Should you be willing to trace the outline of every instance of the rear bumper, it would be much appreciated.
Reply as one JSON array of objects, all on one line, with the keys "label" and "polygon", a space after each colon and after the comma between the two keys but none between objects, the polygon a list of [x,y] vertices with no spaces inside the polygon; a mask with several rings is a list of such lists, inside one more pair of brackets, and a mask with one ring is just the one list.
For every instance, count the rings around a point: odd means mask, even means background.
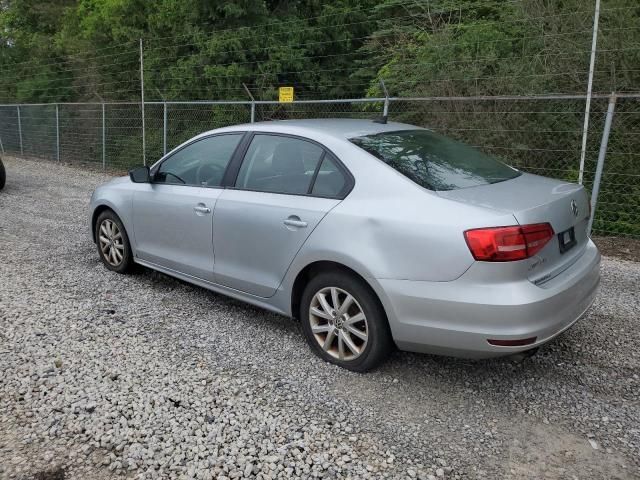
[{"label": "rear bumper", "polygon": [[[475,265],[463,276],[453,282],[432,282],[397,280],[376,280],[387,312],[392,333],[397,346],[403,350],[475,358],[482,358],[512,354],[533,348],[550,340],[574,324],[591,305],[598,291],[600,255],[595,245],[589,241],[580,257],[568,268],[559,275],[543,285],[537,286],[527,280],[492,282],[481,265]],[[487,339],[510,340],[521,339],[535,337],[536,341],[525,346],[495,346],[488,343]]]}]

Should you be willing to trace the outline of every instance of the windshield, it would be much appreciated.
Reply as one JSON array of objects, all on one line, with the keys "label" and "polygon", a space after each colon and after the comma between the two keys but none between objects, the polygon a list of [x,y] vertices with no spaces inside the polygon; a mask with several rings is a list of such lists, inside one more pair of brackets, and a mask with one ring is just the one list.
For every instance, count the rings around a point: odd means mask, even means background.
[{"label": "windshield", "polygon": [[428,130],[405,130],[352,138],[351,142],[378,158],[422,187],[436,191],[442,191],[459,189],[495,183],[515,178],[522,173],[496,159],[474,148]]}]

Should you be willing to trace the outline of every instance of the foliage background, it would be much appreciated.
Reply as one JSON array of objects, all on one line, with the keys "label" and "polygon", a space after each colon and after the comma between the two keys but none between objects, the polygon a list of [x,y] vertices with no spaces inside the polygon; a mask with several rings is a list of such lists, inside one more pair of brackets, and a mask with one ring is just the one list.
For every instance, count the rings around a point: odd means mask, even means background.
[{"label": "foliage background", "polygon": [[[584,94],[586,90],[595,0],[338,0],[328,3],[315,0],[282,1],[128,0],[0,0],[0,103],[114,102],[140,101],[139,38],[144,40],[145,100],[247,100],[244,82],[257,99],[275,100],[279,85],[294,85],[297,99],[380,97],[379,79],[383,79],[392,97],[441,96]],[[395,102],[391,110],[392,118],[435,128],[477,145],[527,170],[576,181],[584,112],[584,101],[495,101]],[[598,218],[595,228],[605,233],[640,236],[640,109],[637,100],[619,100],[600,201],[608,216]],[[636,0],[602,0],[594,92],[640,92],[640,3]],[[125,129],[121,125],[140,116],[135,107],[109,106],[109,157],[125,167],[138,161],[140,148],[140,126]],[[204,121],[196,121],[193,109],[173,110],[171,147],[201,130],[246,119],[246,107],[202,108],[197,113]],[[89,155],[72,143],[80,137],[94,138],[99,111],[74,111],[63,113],[64,148],[68,155]],[[260,108],[259,118],[281,118],[291,116],[374,116],[371,107],[346,107],[322,112],[312,107]],[[607,101],[594,101],[587,157],[587,186],[592,180]],[[147,151],[152,158],[162,153],[159,112],[150,107]],[[40,112],[23,118],[30,130],[45,137],[51,117]],[[11,113],[0,110],[0,120],[11,126]],[[89,154],[99,154],[98,139]]]}]

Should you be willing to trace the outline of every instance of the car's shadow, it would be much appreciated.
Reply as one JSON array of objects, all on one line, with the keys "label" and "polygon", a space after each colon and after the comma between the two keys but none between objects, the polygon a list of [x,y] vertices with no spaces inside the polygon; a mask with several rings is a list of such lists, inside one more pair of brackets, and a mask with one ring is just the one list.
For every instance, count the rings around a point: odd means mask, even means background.
[{"label": "car's shadow", "polygon": [[[593,356],[595,352],[585,348],[588,325],[578,325],[542,347],[532,357],[508,356],[477,360],[399,351],[395,350],[387,361],[374,371],[364,375],[370,378],[388,377],[413,383],[437,384],[441,388],[466,391],[482,389],[501,395],[516,384],[530,380],[533,374],[538,381],[546,381],[558,385],[570,383],[575,385],[584,384],[579,366],[584,363],[585,356]],[[136,273],[142,281],[156,288],[166,289],[176,295],[187,292],[198,296],[201,301],[210,303],[212,308],[232,309],[238,321],[246,322],[245,328],[263,328],[267,324],[269,334],[285,337],[292,342],[297,342],[293,349],[298,349],[296,361],[315,361],[320,369],[329,368],[333,375],[359,375],[327,364],[311,354],[301,333],[299,321],[270,312],[224,295],[208,290],[144,267],[136,267]],[[603,360],[602,370],[608,368]]]}]

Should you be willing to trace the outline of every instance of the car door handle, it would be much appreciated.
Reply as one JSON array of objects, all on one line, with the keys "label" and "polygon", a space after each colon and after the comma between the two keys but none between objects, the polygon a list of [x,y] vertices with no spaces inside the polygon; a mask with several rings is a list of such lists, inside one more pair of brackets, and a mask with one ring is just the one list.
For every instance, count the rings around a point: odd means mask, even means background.
[{"label": "car door handle", "polygon": [[302,221],[299,217],[295,216],[291,216],[284,220],[284,223],[286,226],[300,228],[304,228],[308,226],[308,222]]},{"label": "car door handle", "polygon": [[205,205],[201,203],[194,207],[194,211],[198,214],[207,214],[211,213],[211,209]]}]

